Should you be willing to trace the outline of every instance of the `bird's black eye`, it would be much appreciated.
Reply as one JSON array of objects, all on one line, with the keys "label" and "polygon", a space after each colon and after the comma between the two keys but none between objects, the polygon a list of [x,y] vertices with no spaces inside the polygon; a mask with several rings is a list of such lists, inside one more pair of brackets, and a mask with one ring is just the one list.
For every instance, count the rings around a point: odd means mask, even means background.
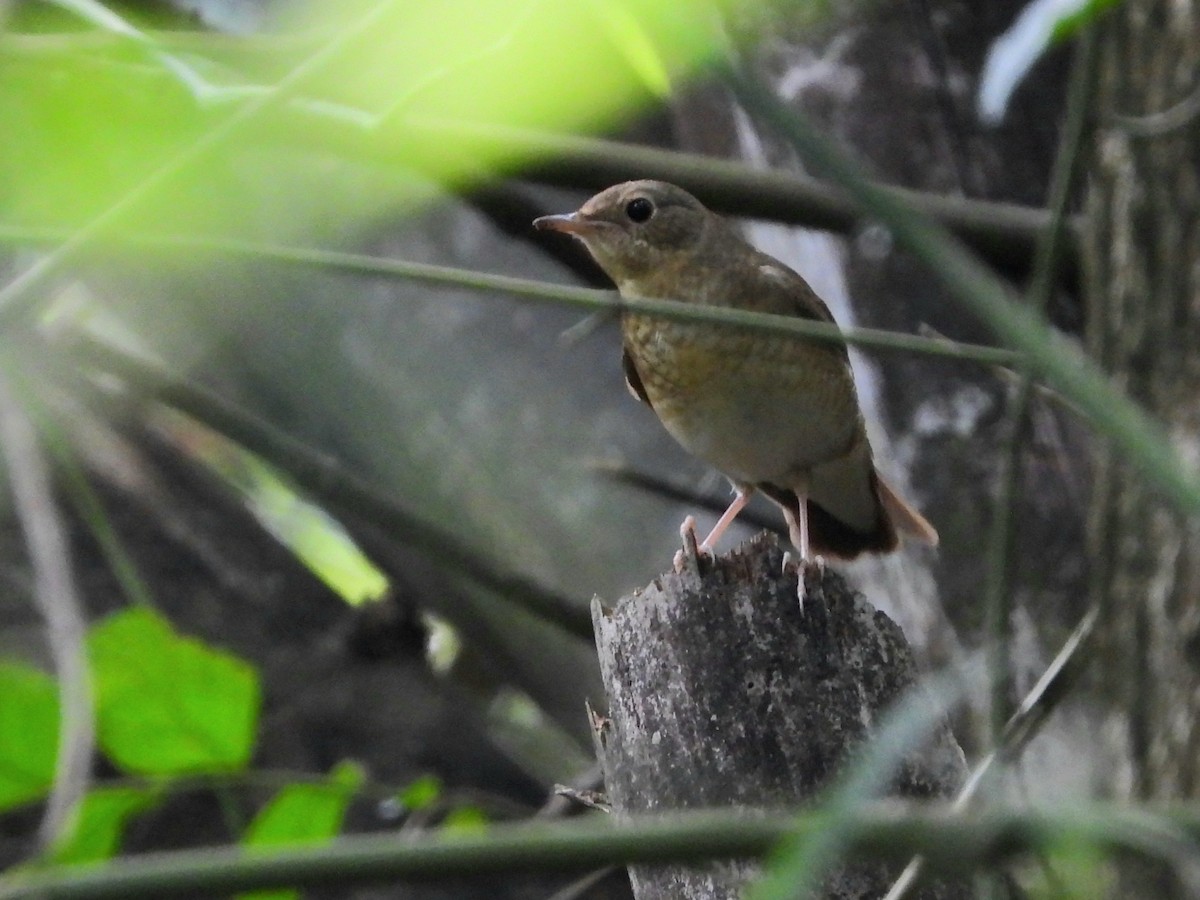
[{"label": "bird's black eye", "polygon": [[650,219],[655,210],[653,203],[648,199],[644,197],[636,197],[628,202],[625,209],[626,214],[629,219],[635,223],[643,223]]}]

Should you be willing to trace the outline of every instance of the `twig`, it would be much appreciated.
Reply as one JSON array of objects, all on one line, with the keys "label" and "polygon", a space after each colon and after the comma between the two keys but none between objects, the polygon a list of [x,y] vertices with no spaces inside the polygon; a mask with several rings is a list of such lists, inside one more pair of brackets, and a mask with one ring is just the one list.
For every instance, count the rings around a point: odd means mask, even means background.
[{"label": "twig", "polygon": [[[706,204],[722,213],[851,233],[871,218],[838,186],[801,173],[752,170],[742,163],[594,138],[412,116],[403,120],[404,127],[435,139],[454,141],[483,150],[517,154],[533,159],[520,176],[559,186],[590,190],[632,178],[654,178],[670,181],[702,196]],[[1004,203],[982,201],[880,185],[878,189],[933,218],[988,260],[1009,269],[1024,270],[1029,266],[1037,236],[1047,225],[1049,217],[1044,210]],[[1077,253],[1071,252],[1068,269],[1077,261]]]},{"label": "twig", "polygon": [[[986,594],[986,616],[990,643],[992,751],[977,765],[954,803],[955,810],[964,809],[997,759],[1013,759],[1065,692],[1083,664],[1077,650],[1089,640],[1095,625],[1095,607],[1087,613],[1041,678],[1010,717],[1007,712],[1009,649],[1009,621],[1011,614],[1010,569],[1015,540],[1015,504],[1018,491],[1021,447],[1030,427],[1029,411],[1035,383],[1024,368],[1010,409],[1011,427],[1002,454],[1002,475],[989,542],[989,575]],[[1096,72],[1093,31],[1087,28],[1081,42],[1068,89],[1068,115],[1050,186],[1051,223],[1038,247],[1027,303],[1035,310],[1045,310],[1055,286],[1054,277],[1063,243],[1068,202],[1078,173],[1088,117],[1089,102]],[[883,900],[900,900],[919,875],[923,862],[918,858],[912,860]]]},{"label": "twig", "polygon": [[34,574],[34,599],[46,623],[47,639],[59,688],[59,731],[55,778],[39,830],[39,841],[45,850],[63,833],[76,804],[87,790],[94,742],[93,705],[85,647],[86,622],[74,581],[69,546],[58,511],[51,480],[33,423],[15,396],[6,366],[0,366],[0,441],[17,514],[22,528]]},{"label": "twig", "polygon": [[[614,291],[564,285],[438,265],[383,258],[339,251],[197,237],[140,235],[127,239],[139,247],[184,248],[279,261],[356,274],[395,277],[478,291],[509,294],[609,314],[632,312],[657,315],[669,320],[720,323],[756,331],[790,334],[824,342],[845,344],[872,350],[911,353],[988,365],[1013,365],[1020,357],[1011,350],[878,329],[837,326],[796,317],[704,306],[673,300],[624,299]],[[47,239],[45,230],[0,226],[0,237],[39,241]]]},{"label": "twig", "polygon": [[[1098,610],[1093,606],[1079,623],[1050,664],[1007,722],[994,748],[972,770],[951,807],[956,813],[964,810],[977,793],[980,786],[996,763],[1015,757],[1036,732],[1039,726],[1057,706],[1086,666],[1082,652],[1094,634]],[[883,900],[901,900],[919,876],[925,864],[925,859],[919,855],[911,859]]]},{"label": "twig", "polygon": [[611,805],[602,791],[588,789],[582,790],[557,783],[554,787],[555,795],[564,798],[570,802],[585,808],[607,813],[612,811]]},{"label": "twig", "polygon": [[[237,846],[148,854],[108,866],[70,866],[10,873],[0,879],[0,900],[100,900],[191,895],[216,896],[237,891],[281,886],[350,885],[382,880],[458,878],[466,871],[482,876],[511,872],[582,871],[615,864],[693,862],[732,857],[758,858],[771,851],[784,837],[815,839],[828,824],[822,812],[736,816],[727,811],[695,810],[654,821],[642,819],[615,825],[605,816],[565,822],[495,825],[482,835],[462,834],[449,841],[439,831],[407,843],[390,834],[341,837],[337,842],[313,847],[284,849],[264,848],[250,855]],[[932,868],[949,874],[994,866],[1029,850],[1087,844],[1103,852],[1128,851],[1141,858],[1170,861],[1178,847],[1200,831],[1200,809],[1187,806],[1150,810],[1103,803],[1040,811],[991,810],[978,815],[955,814],[944,807],[906,808],[893,803],[865,808],[846,820],[849,853],[873,859],[903,859],[924,851]]]},{"label": "twig", "polygon": [[[728,498],[716,498],[679,484],[673,481],[619,462],[596,460],[589,463],[589,468],[601,475],[620,483],[646,491],[660,497],[698,507],[720,514],[729,506]],[[739,522],[769,530],[782,537],[787,537],[787,531],[777,516],[763,515],[751,507],[743,511],[738,518]]]},{"label": "twig", "polygon": [[[1006,674],[1009,661],[1008,632],[1012,601],[1010,589],[1011,563],[1015,541],[1015,507],[1020,478],[1021,448],[1031,426],[1029,414],[1034,385],[1032,374],[1023,363],[1020,367],[1020,381],[1010,408],[1011,425],[1002,453],[1002,473],[995,518],[989,540],[989,574],[986,592],[986,607],[993,661],[992,680],[992,723],[997,732],[1006,717],[1008,681]],[[1065,244],[1069,202],[1082,165],[1082,150],[1088,130],[1090,103],[1097,72],[1094,29],[1086,28],[1082,33],[1068,86],[1067,115],[1049,190],[1051,221],[1036,250],[1032,277],[1027,293],[1027,306],[1040,314],[1048,307],[1056,285],[1056,275]]]},{"label": "twig", "polygon": [[576,778],[569,786],[555,785],[553,793],[534,815],[538,819],[553,819],[579,813],[583,809],[573,798],[579,795],[599,795],[604,787],[604,780],[600,765],[597,763]]},{"label": "twig", "polygon": [[1111,124],[1126,131],[1132,136],[1138,138],[1153,138],[1162,137],[1184,128],[1195,121],[1200,114],[1200,82],[1184,99],[1165,110],[1141,116],[1123,115],[1111,115],[1109,119]]}]

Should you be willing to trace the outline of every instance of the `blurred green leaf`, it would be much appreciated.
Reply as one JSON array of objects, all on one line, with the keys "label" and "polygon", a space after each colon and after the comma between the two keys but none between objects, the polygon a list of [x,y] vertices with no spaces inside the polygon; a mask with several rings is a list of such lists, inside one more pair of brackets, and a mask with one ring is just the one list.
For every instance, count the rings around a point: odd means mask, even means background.
[{"label": "blurred green leaf", "polygon": [[450,811],[442,821],[441,829],[444,834],[451,837],[464,836],[475,836],[486,832],[489,824],[488,815],[481,809],[474,806],[461,806]]},{"label": "blurred green leaf", "polygon": [[130,772],[149,775],[170,775],[241,770],[247,765],[254,745],[260,699],[258,676],[254,668],[242,660],[175,633],[168,622],[151,610],[136,607],[111,616],[94,627],[88,641],[96,688],[99,745],[118,767]]},{"label": "blurred green leaf", "polygon": [[405,808],[409,811],[418,811],[428,808],[440,798],[443,792],[443,786],[441,781],[436,775],[426,775],[414,780],[401,791],[398,798]]},{"label": "blurred green leaf", "polygon": [[113,857],[119,849],[127,822],[135,815],[157,804],[161,797],[161,791],[154,789],[126,787],[97,787],[86,792],[75,815],[75,824],[54,844],[46,861],[58,864],[78,864],[102,861]]},{"label": "blurred green leaf", "polygon": [[361,767],[353,763],[342,762],[332,771],[327,781],[319,783],[296,783],[282,788],[270,802],[263,807],[248,828],[242,842],[246,847],[273,847],[282,845],[319,843],[336,834],[341,826],[348,803],[361,786],[365,777]]},{"label": "blurred green leaf", "polygon": [[1116,891],[1115,874],[1110,853],[1093,843],[1073,837],[1063,837],[1054,846],[1046,848],[1040,861],[1041,865],[1030,870],[1028,879],[1023,880],[1030,900],[1089,900],[1093,898],[1114,896]]},{"label": "blurred green leaf", "polygon": [[[344,761],[332,771],[327,782],[316,784],[293,784],[282,789],[258,814],[248,828],[242,842],[247,848],[255,848],[319,844],[337,835],[341,828],[347,807],[365,777],[360,766]],[[239,900],[286,900],[298,896],[298,892],[290,890],[267,890],[238,894]]]},{"label": "blurred green leaf", "polygon": [[0,662],[0,811],[39,799],[47,793],[53,781],[56,763],[59,720],[59,706],[56,686],[52,678],[37,669],[11,662]]},{"label": "blurred green leaf", "polygon": [[187,417],[173,415],[169,420],[171,428],[187,451],[208,465],[245,497],[257,518],[315,574],[348,603],[355,604],[381,598],[389,588],[388,579],[362,552],[338,522],[317,505],[310,502],[272,466],[247,449]]},{"label": "blurred green leaf", "polygon": [[987,123],[995,124],[1002,120],[1012,93],[1037,61],[1053,46],[1069,38],[1119,0],[1031,0],[1011,27],[994,41],[989,51],[981,78],[978,99],[979,116]]},{"label": "blurred green leaf", "polygon": [[[87,1],[67,3],[94,25],[90,34],[52,8],[21,18],[25,30],[0,34],[0,113],[11,137],[0,148],[0,195],[16,222],[80,227],[183,153],[247,103],[262,99],[294,72],[305,70],[285,100],[265,106],[145,197],[120,222],[125,227],[162,231],[293,238],[342,227],[347,220],[428,198],[430,181],[451,184],[478,179],[518,161],[509,150],[469,146],[428,125],[435,121],[523,125],[564,131],[605,126],[665,94],[672,84],[719,51],[716,17],[709,1],[627,0],[580,4],[538,0],[468,0],[404,2],[291,3],[273,19],[282,32],[244,37],[188,33],[183,19],[178,31],[146,32]],[[370,28],[347,35],[346,27],[365,13],[378,16]]]}]

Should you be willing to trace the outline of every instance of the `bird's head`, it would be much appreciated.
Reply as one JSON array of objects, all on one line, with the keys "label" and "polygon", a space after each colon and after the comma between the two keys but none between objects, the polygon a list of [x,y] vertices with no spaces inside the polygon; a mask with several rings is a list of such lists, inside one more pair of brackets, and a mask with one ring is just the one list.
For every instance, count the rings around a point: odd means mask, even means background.
[{"label": "bird's head", "polygon": [[620,288],[695,252],[702,244],[714,216],[693,196],[679,187],[661,181],[641,180],[615,185],[593,196],[574,213],[544,216],[535,220],[535,228],[570,234],[583,242],[597,262]]}]

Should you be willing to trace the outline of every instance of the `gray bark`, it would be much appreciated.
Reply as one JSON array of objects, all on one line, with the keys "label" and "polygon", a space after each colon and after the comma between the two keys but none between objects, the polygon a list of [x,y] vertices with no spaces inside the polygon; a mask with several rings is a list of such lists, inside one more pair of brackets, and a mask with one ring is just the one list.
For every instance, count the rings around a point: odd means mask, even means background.
[{"label": "gray bark", "polygon": [[[797,808],[835,780],[846,762],[874,735],[881,717],[918,680],[911,652],[900,629],[830,569],[808,570],[805,608],[798,605],[796,573],[783,574],[779,541],[766,535],[714,561],[687,556],[680,567],[608,608],[593,600],[593,616],[609,707],[606,715],[594,715],[596,740],[614,816],[727,806],[744,815],[757,808]],[[757,870],[745,861],[726,861],[702,867],[644,866],[631,868],[631,880],[638,899],[735,897]],[[920,798],[952,796],[966,772],[962,753],[944,722],[923,748],[909,755],[888,790],[891,795]],[[854,898],[882,896],[898,872],[898,867],[855,863],[829,874],[819,897]],[[912,896],[945,898],[970,896],[964,886],[940,883]]]},{"label": "gray bark", "polygon": [[[1123,389],[1164,425],[1182,456],[1194,464],[1200,457],[1200,232],[1200,120],[1196,112],[1196,61],[1200,48],[1200,3],[1136,0],[1115,8],[1099,34],[1100,70],[1096,132],[1084,237],[1089,349]],[[1145,799],[1195,799],[1200,788],[1200,542],[1200,526],[1177,514],[1107,448],[1100,446],[1089,526],[1092,595],[1103,605],[1100,634],[1104,679],[1115,715],[1108,735],[1118,736],[1117,756],[1130,764],[1112,790]]]}]

